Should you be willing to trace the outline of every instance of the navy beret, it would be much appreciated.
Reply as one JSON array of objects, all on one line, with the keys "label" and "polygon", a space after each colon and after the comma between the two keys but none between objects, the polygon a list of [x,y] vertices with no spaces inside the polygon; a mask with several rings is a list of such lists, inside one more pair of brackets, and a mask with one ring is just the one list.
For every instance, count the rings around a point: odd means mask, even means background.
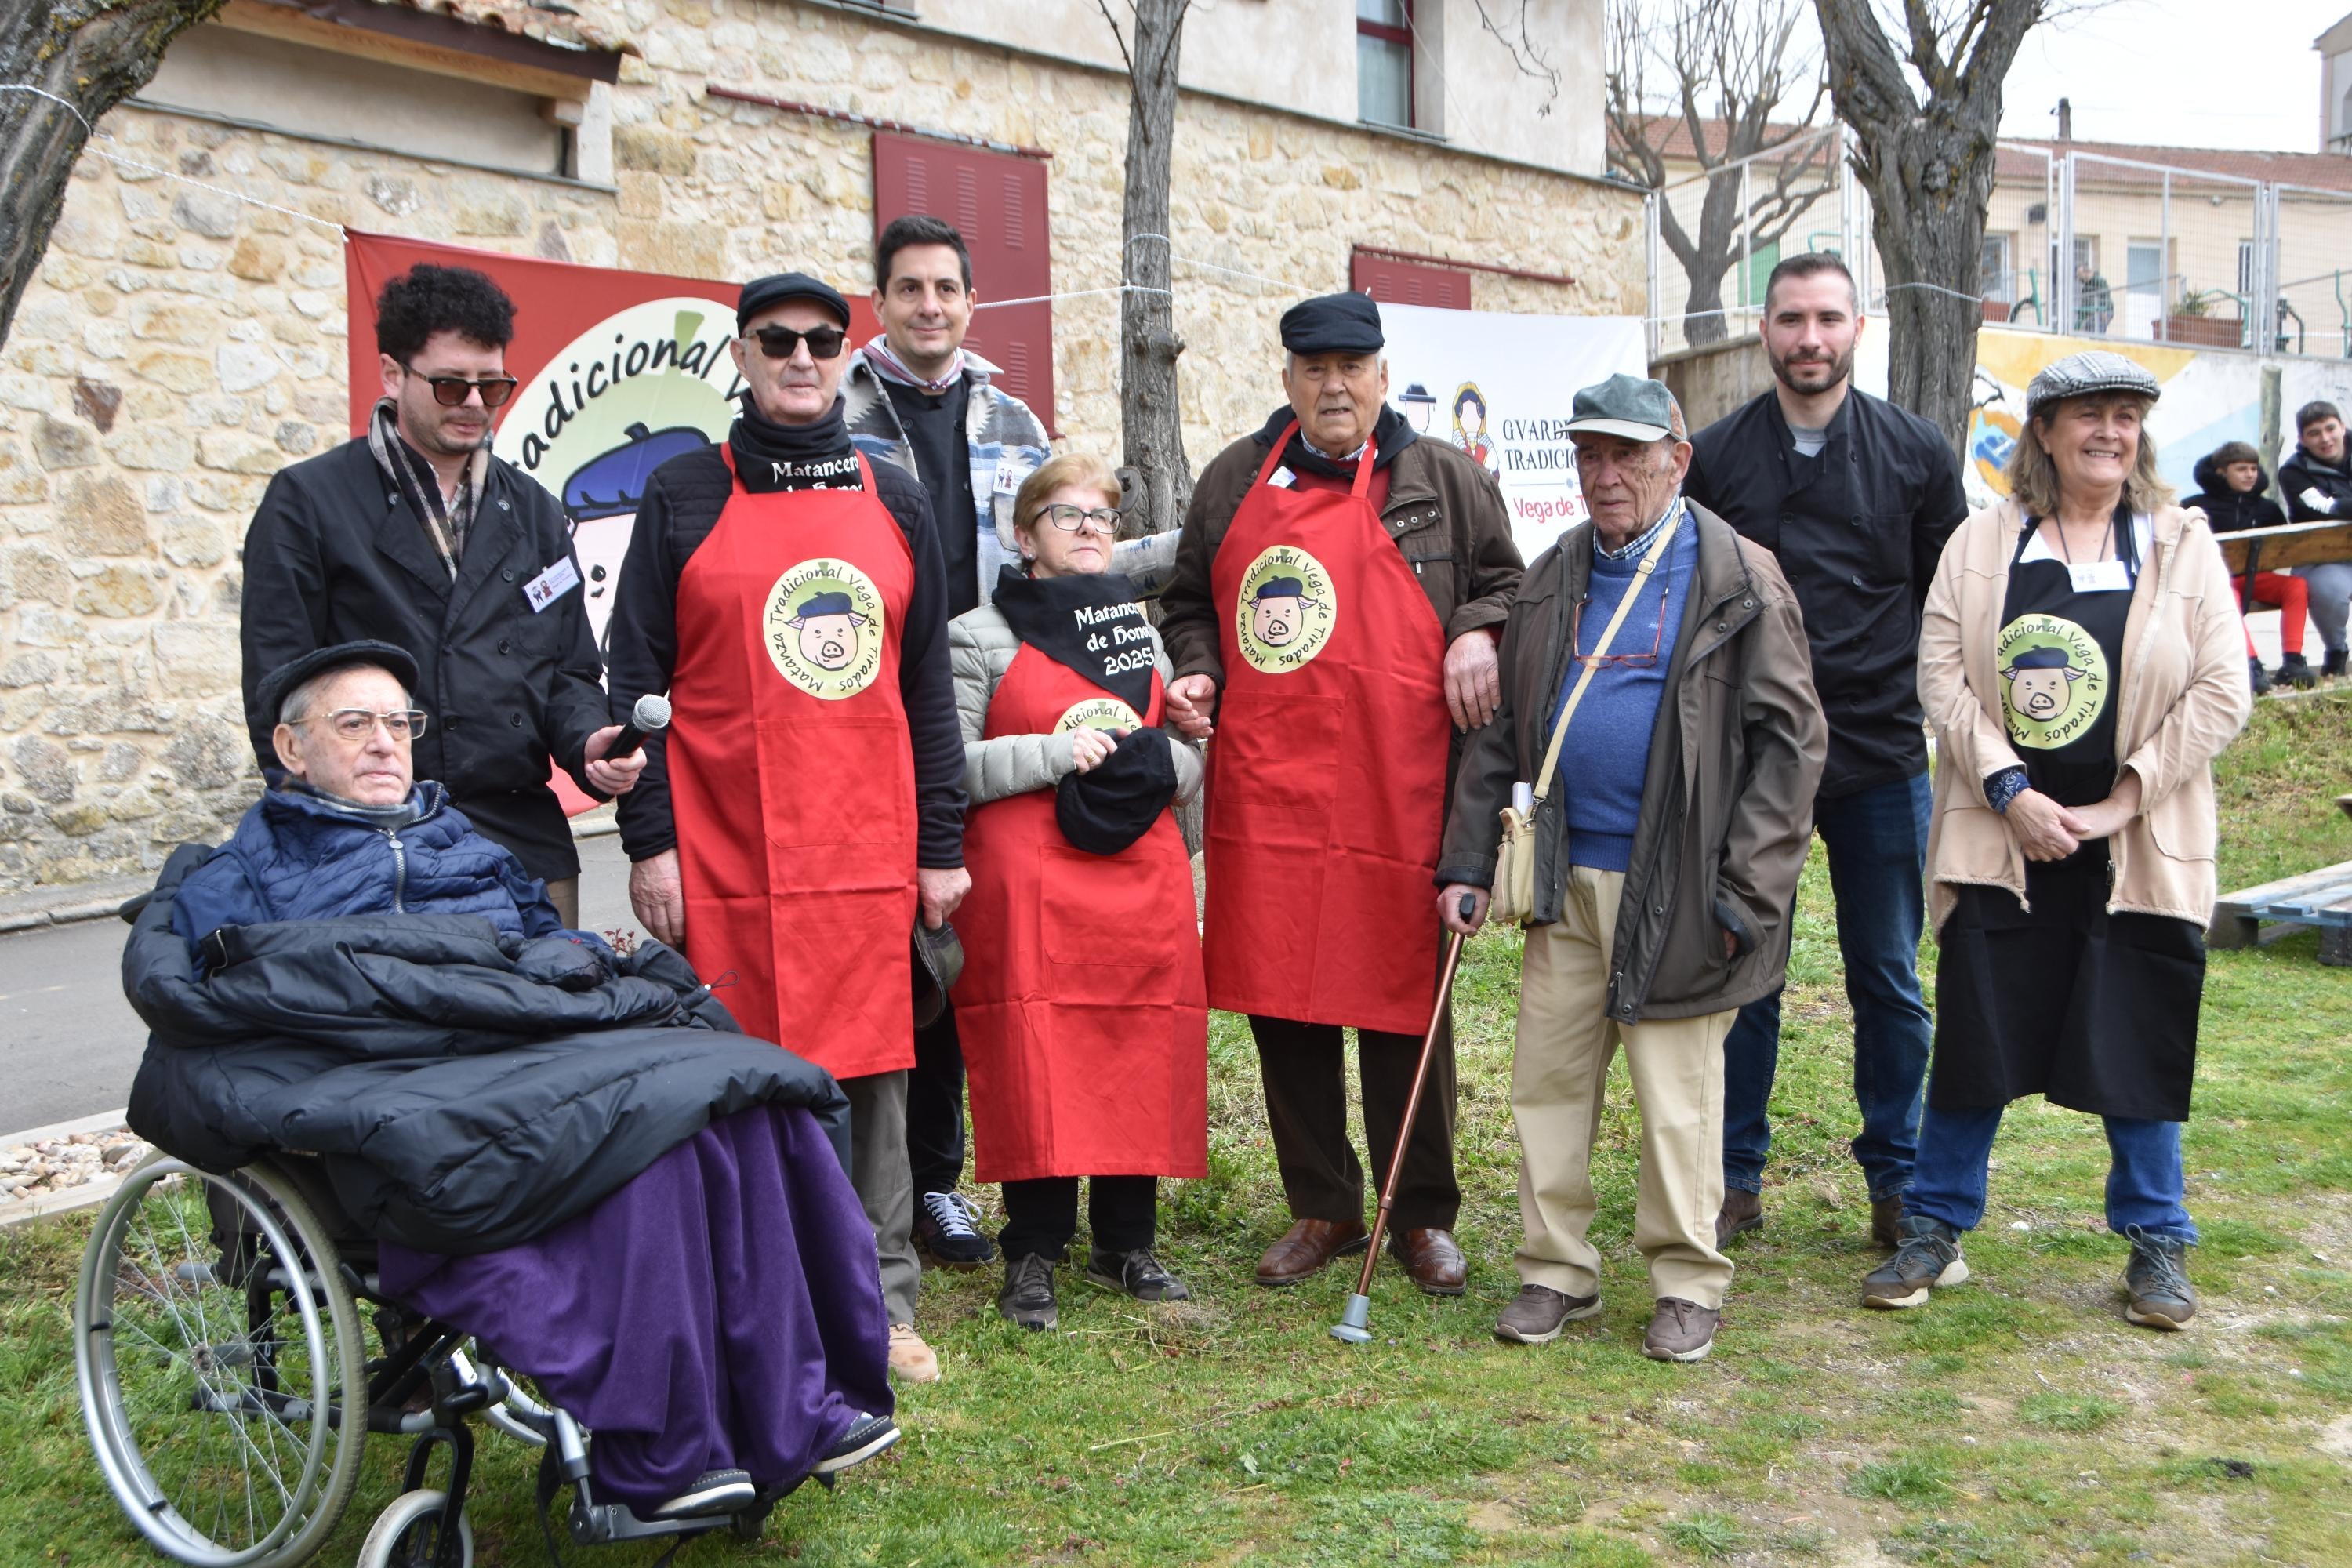
[{"label": "navy beret", "polygon": [[831,286],[803,272],[789,272],[761,277],[749,282],[741,289],[737,310],[737,323],[739,335],[754,316],[778,304],[793,300],[806,300],[828,310],[845,330],[850,326],[850,310],[844,297]]},{"label": "navy beret", "polygon": [[795,618],[812,618],[820,616],[854,614],[850,595],[845,592],[833,591],[817,594],[802,603],[795,611]]},{"label": "navy beret", "polygon": [[413,656],[402,647],[380,640],[361,639],[316,649],[267,673],[257,685],[256,701],[261,714],[273,721],[286,696],[316,676],[354,666],[375,666],[387,670],[413,698],[419,683],[418,665]]},{"label": "navy beret", "polygon": [[1300,577],[1279,575],[1266,579],[1254,594],[1253,600],[1261,600],[1286,597],[1297,598],[1305,596],[1305,586]]},{"label": "navy beret", "polygon": [[1280,321],[1280,335],[1284,348],[1297,354],[1376,353],[1385,345],[1378,307],[1369,295],[1350,291],[1306,300],[1286,310]]}]

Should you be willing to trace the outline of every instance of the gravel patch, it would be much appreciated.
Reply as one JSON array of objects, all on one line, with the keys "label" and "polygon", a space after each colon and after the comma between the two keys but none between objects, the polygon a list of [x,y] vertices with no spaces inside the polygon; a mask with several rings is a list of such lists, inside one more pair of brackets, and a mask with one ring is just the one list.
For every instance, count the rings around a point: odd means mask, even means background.
[{"label": "gravel patch", "polygon": [[149,1145],[123,1126],[15,1145],[0,1151],[0,1213],[15,1204],[29,1202],[79,1187],[108,1176],[122,1174],[149,1152]]}]

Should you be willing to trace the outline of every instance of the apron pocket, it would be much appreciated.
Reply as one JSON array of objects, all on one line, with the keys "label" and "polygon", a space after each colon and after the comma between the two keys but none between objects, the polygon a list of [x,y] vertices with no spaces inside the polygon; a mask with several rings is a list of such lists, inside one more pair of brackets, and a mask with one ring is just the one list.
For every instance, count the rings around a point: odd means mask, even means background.
[{"label": "apron pocket", "polygon": [[1040,938],[1048,961],[1061,968],[1101,971],[1122,989],[1148,973],[1172,965],[1178,956],[1177,935],[1181,911],[1171,913],[1165,880],[1126,857],[1105,858],[1072,848],[1039,846]]},{"label": "apron pocket", "polygon": [[[1337,792],[1339,759],[1353,751],[1345,733],[1346,698],[1285,694],[1267,688],[1281,678],[1266,678],[1238,692],[1228,690],[1218,710],[1213,749],[1223,752],[1216,765],[1213,793],[1221,801],[1265,803],[1303,812],[1328,811]],[[1366,743],[1377,753],[1381,737],[1365,737]]]},{"label": "apron pocket", "polygon": [[[760,775],[789,787],[793,809],[787,812],[761,811],[768,842],[781,847],[911,843],[914,836],[912,760],[906,725],[895,716],[810,719],[756,723]],[[759,787],[759,779],[746,776],[740,784],[746,792]]]}]

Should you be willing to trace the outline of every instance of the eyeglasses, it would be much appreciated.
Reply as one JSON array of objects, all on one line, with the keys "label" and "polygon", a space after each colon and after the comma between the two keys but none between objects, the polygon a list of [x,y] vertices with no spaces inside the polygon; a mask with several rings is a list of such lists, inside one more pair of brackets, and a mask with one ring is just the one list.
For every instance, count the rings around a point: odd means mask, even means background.
[{"label": "eyeglasses", "polygon": [[1058,531],[1076,533],[1085,524],[1106,537],[1114,537],[1124,514],[1120,508],[1083,508],[1070,503],[1053,503],[1045,507],[1041,515]]},{"label": "eyeglasses", "polygon": [[[1616,665],[1627,668],[1647,668],[1657,664],[1663,645],[1663,630],[1669,595],[1668,587],[1662,583],[1653,647],[1647,653],[1570,654],[1575,662],[1596,670],[1606,665]],[[1580,646],[1580,622],[1582,611],[1591,601],[1589,595],[1577,603],[1572,613],[1570,647],[1572,650]]]},{"label": "eyeglasses", "polygon": [[464,405],[471,394],[478,392],[484,408],[500,407],[511,397],[519,384],[515,377],[502,376],[477,380],[447,375],[426,375],[404,362],[402,368],[412,375],[418,375],[431,385],[436,403],[444,406],[456,407]]},{"label": "eyeglasses", "polygon": [[777,326],[768,326],[745,335],[746,343],[755,342],[761,353],[769,359],[782,360],[791,358],[804,340],[814,359],[824,361],[834,359],[843,352],[847,337],[845,331],[837,327],[824,326],[801,331]]},{"label": "eyeglasses", "polygon": [[339,740],[348,744],[361,744],[369,739],[379,722],[394,741],[415,741],[425,731],[429,716],[422,710],[407,710],[381,712],[359,708],[339,710],[292,722],[297,725],[323,721]]}]

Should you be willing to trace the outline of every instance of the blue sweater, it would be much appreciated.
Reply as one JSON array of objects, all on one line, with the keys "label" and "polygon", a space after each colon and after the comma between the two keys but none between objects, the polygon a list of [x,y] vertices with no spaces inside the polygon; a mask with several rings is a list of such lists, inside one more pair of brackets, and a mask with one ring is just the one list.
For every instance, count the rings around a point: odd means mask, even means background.
[{"label": "blue sweater", "polygon": [[[1608,647],[1611,655],[1646,655],[1655,647],[1655,661],[1630,665],[1612,661],[1598,668],[1580,704],[1562,748],[1556,787],[1566,813],[1570,864],[1619,873],[1627,870],[1638,824],[1650,742],[1697,563],[1697,530],[1685,516],[1660,564],[1650,576]],[[1614,560],[1601,552],[1595,533],[1588,597],[1576,627],[1579,655],[1594,653],[1604,629],[1633,583],[1650,542],[1646,535],[1626,559]],[[1570,660],[1547,720],[1546,736],[1583,667]]]}]

